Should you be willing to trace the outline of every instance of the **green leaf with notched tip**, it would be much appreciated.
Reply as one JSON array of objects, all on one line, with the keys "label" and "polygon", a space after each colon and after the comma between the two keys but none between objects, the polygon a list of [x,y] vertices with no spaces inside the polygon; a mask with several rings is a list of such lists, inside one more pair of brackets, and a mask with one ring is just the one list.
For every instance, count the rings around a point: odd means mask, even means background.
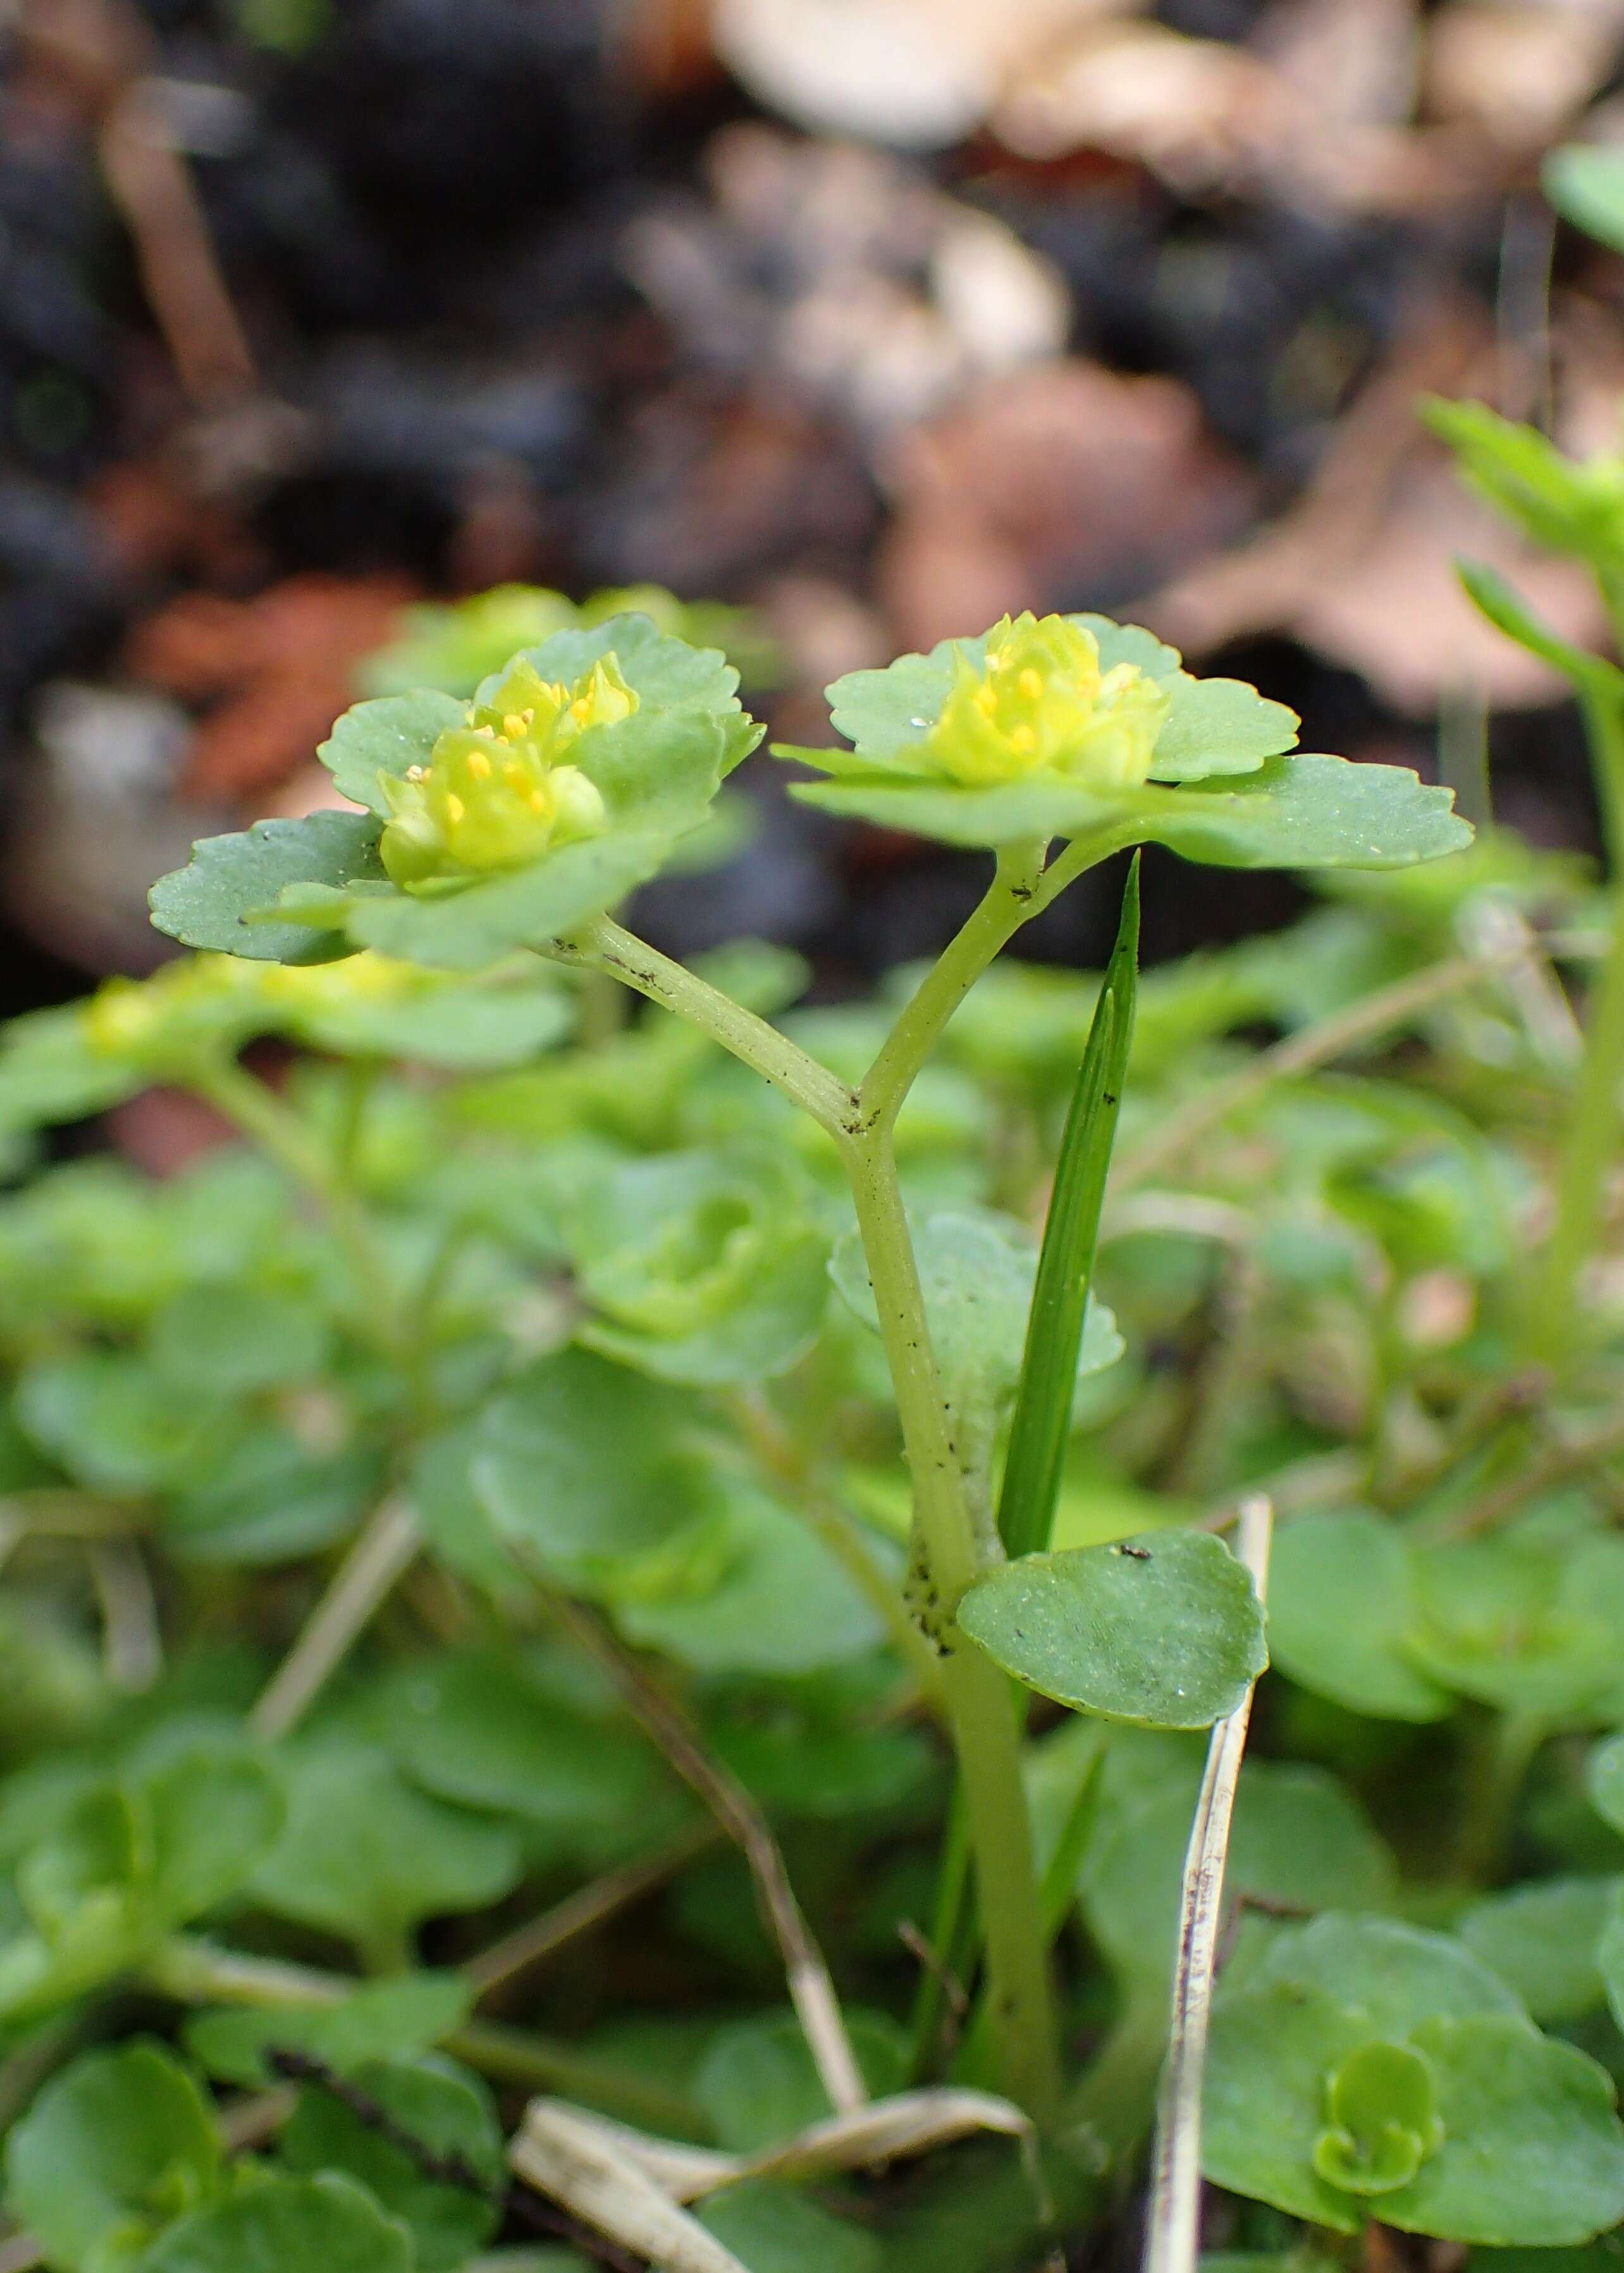
[{"label": "green leaf with notched tip", "polygon": [[957,1624],[998,1664],[1029,1686],[1070,1707],[1112,1719],[1171,1729],[1202,1728],[1236,1709],[1267,1662],[1261,1610],[1249,1573],[1215,1536],[1165,1530],[1111,1546],[1029,1556],[994,1568],[974,1583],[958,1605]]},{"label": "green leaf with notched tip", "polygon": [[298,820],[258,821],[247,831],[198,841],[189,866],[161,878],[149,895],[154,926],[188,945],[263,960],[295,962],[326,959],[334,950],[329,934],[296,921],[249,921],[254,914],[273,908],[289,886],[315,886],[342,892],[354,884],[386,881],[378,852],[378,823],[371,814],[321,811]]}]

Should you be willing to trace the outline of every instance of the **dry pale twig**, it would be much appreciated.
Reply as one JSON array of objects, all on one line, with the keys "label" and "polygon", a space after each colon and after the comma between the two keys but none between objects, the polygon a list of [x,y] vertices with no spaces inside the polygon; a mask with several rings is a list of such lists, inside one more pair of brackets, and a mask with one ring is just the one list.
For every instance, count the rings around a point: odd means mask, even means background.
[{"label": "dry pale twig", "polygon": [[536,1918],[526,1922],[464,1964],[460,1969],[483,1999],[647,1894],[715,1842],[721,1827],[707,1820],[652,1853],[602,1875],[562,1900]]},{"label": "dry pale twig", "polygon": [[[1170,2042],[1164,2074],[1142,2273],[1195,2273],[1200,2245],[1201,2094],[1226,1860],[1235,1795],[1251,1712],[1253,1692],[1250,1688],[1239,1708],[1214,1727],[1184,1871]],[[1238,1547],[1240,1558],[1251,1572],[1260,1597],[1265,1593],[1274,1512],[1267,1499],[1256,1495],[1240,1511]]]},{"label": "dry pale twig", "polygon": [[656,2273],[748,2273],[748,2269],[677,2202],[619,2142],[573,2108],[552,2100],[534,2103],[510,2151],[511,2164],[524,2184],[560,2204],[582,2223],[647,2260]]},{"label": "dry pale twig", "polygon": [[781,1853],[767,1821],[742,1784],[707,1755],[682,1712],[589,1613],[565,1596],[549,1593],[558,1618],[608,1669],[635,1718],[740,1849],[752,1873],[761,1910],[782,1954],[790,1995],[825,2091],[837,2113],[862,2108],[868,2097],[827,1964],[795,1897]]},{"label": "dry pale twig", "polygon": [[363,1528],[287,1656],[251,1710],[249,1725],[257,1736],[273,1742],[287,1735],[305,1712],[419,1550],[421,1537],[413,1512],[401,1500],[392,1498],[382,1502]]}]

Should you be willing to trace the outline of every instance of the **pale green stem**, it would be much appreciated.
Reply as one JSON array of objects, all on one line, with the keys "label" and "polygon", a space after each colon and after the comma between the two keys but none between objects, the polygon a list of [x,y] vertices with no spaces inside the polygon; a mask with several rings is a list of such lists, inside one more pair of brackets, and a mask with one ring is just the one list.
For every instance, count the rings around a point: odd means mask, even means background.
[{"label": "pale green stem", "polygon": [[1608,1175],[1618,1157],[1620,1088],[1624,1085],[1624,715],[1616,702],[1591,695],[1583,701],[1609,854],[1613,910],[1612,940],[1590,996],[1583,1057],[1577,1091],[1559,1160],[1556,1221],[1545,1250],[1525,1322],[1528,1354],[1546,1364],[1560,1362],[1571,1346],[1576,1322],[1575,1286],[1583,1264],[1596,1249]]},{"label": "pale green stem", "polygon": [[854,1094],[827,1069],[769,1024],[604,916],[572,940],[555,942],[550,953],[558,960],[600,971],[700,1028],[791,1099],[834,1136],[849,1135],[857,1107]]},{"label": "pale green stem", "polygon": [[270,1742],[284,1737],[303,1715],[418,1552],[423,1541],[411,1509],[393,1497],[382,1502],[363,1527],[283,1662],[251,1710],[249,1724],[256,1735]]},{"label": "pale green stem", "polygon": [[[439,2040],[445,2051],[496,2080],[570,2097],[651,2129],[690,2134],[694,2113],[687,2101],[550,2038],[490,2023],[469,2022],[453,2029]],[[365,1984],[356,1978],[275,1960],[239,1954],[191,1936],[173,1936],[146,1967],[146,1978],[160,1993],[186,2004],[233,2006],[288,2011],[327,2007],[340,2003]]]},{"label": "pale green stem", "polygon": [[956,1605],[982,1567],[946,1405],[928,1339],[923,1297],[887,1133],[883,1128],[848,1151],[848,1166],[914,1486],[916,1509],[909,1582],[916,1617],[942,1654],[943,1684],[960,1766],[987,1960],[992,2024],[1004,2088],[1043,2126],[1051,2122],[1059,2107],[1059,2058],[1031,1827],[1021,1772],[1021,1722],[1009,1678],[954,1628]]}]

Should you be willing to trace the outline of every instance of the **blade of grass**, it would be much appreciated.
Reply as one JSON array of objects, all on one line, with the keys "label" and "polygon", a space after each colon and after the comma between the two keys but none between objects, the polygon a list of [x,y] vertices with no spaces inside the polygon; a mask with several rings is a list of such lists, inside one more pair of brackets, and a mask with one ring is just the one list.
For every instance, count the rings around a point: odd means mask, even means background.
[{"label": "blade of grass", "polygon": [[1065,1456],[1100,1219],[1134,1022],[1140,915],[1139,858],[1137,852],[1128,872],[1117,939],[1102,987],[1064,1131],[1038,1265],[1000,1497],[998,1528],[1011,1558],[1045,1549],[1051,1534]]}]

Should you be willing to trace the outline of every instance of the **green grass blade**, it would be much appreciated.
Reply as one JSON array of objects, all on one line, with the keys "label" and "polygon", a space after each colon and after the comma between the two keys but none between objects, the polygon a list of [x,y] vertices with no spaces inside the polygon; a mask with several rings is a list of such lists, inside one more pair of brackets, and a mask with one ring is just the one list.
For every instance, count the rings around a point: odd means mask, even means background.
[{"label": "green grass blade", "polygon": [[1139,856],[1135,854],[1125,889],[1119,932],[1093,1020],[1062,1140],[1037,1272],[999,1504],[999,1529],[1011,1558],[1045,1549],[1051,1538],[1068,1437],[1078,1362],[1101,1213],[1134,1023],[1140,915]]}]

